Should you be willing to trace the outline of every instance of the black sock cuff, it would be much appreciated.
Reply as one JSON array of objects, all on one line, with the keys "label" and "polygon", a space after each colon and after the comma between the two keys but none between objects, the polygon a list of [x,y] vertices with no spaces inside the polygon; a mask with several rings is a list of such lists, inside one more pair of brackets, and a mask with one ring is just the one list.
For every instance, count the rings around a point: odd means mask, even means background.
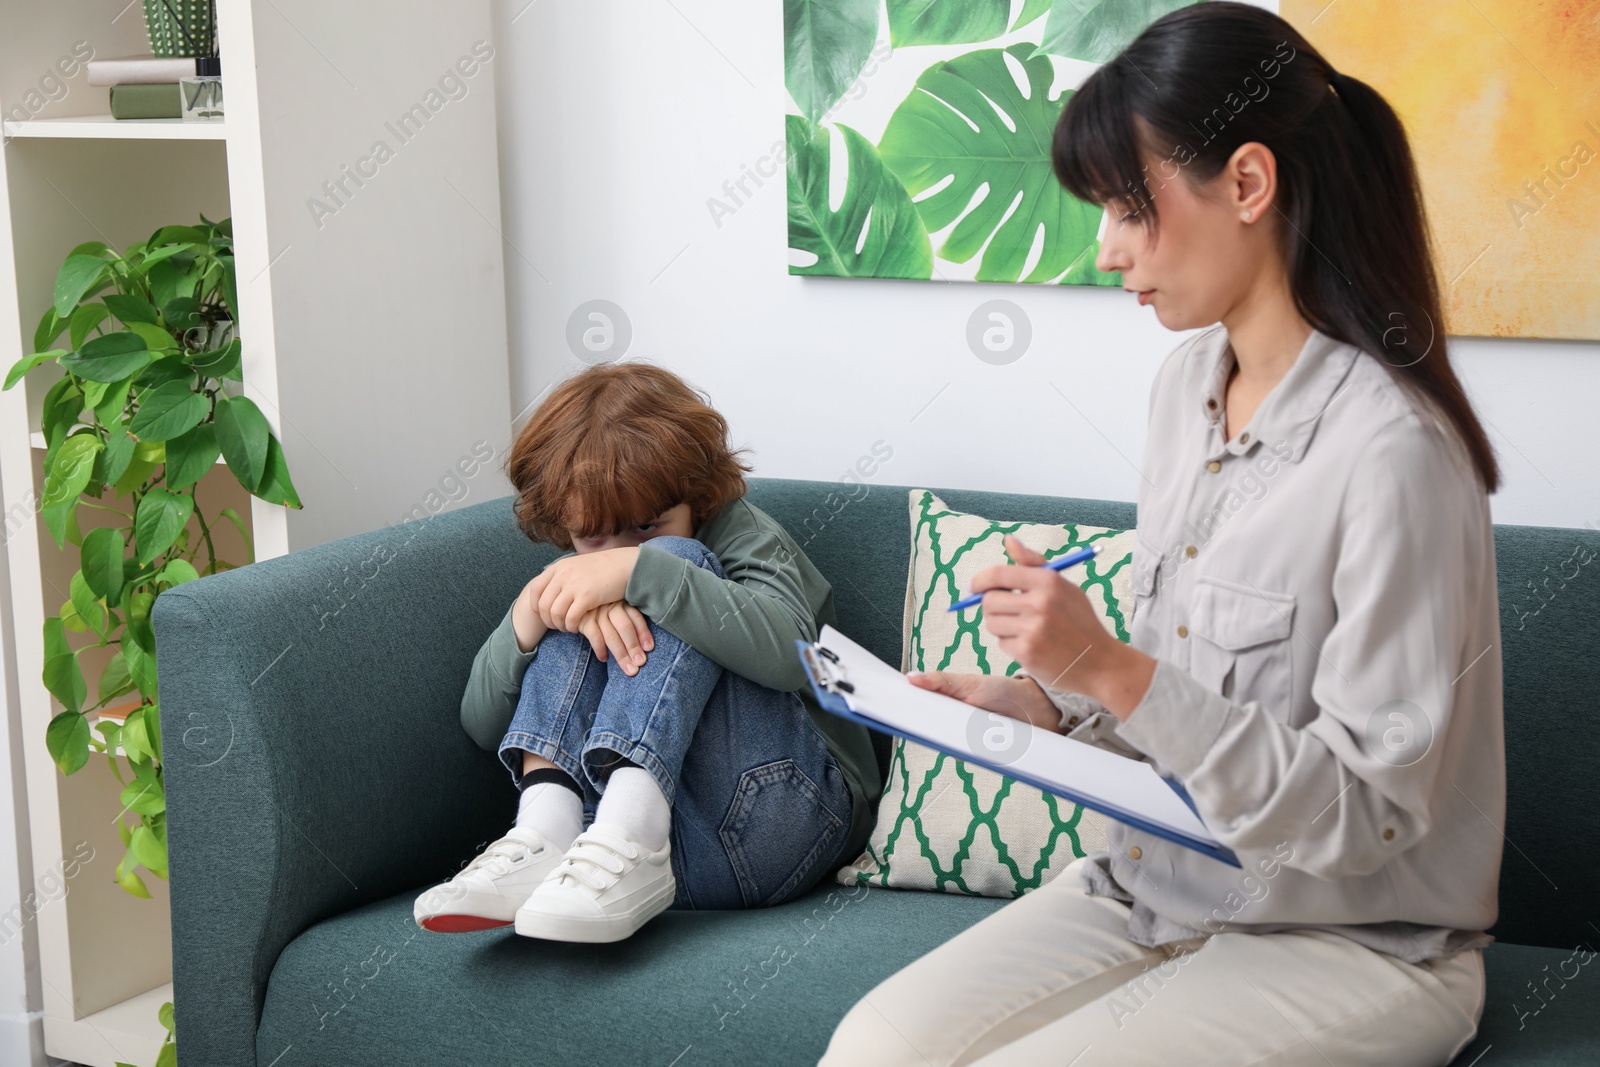
[{"label": "black sock cuff", "polygon": [[537,768],[524,775],[519,784],[520,789],[524,790],[533,785],[542,782],[552,782],[568,788],[582,799],[583,792],[578,783],[565,771],[556,767]]}]

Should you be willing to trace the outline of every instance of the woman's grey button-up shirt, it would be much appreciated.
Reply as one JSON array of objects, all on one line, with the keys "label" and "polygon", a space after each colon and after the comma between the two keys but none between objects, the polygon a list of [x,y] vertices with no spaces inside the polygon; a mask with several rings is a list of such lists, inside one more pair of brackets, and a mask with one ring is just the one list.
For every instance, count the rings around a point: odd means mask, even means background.
[{"label": "woman's grey button-up shirt", "polygon": [[1109,849],[1085,865],[1086,889],[1131,903],[1130,939],[1151,946],[1217,932],[1320,927],[1415,963],[1486,943],[1496,914],[1505,797],[1501,658],[1492,524],[1486,496],[1460,443],[1442,421],[1426,415],[1375,358],[1314,330],[1291,368],[1232,441],[1223,439],[1225,387],[1234,358],[1220,325],[1182,344],[1164,361],[1152,389],[1133,563],[1135,600],[1129,643],[1159,660],[1148,691],[1125,722],[1082,695],[1053,693],[1074,738],[1138,755],[1183,783],[1213,835],[1239,855],[1243,871],[1117,822],[1109,826]]}]

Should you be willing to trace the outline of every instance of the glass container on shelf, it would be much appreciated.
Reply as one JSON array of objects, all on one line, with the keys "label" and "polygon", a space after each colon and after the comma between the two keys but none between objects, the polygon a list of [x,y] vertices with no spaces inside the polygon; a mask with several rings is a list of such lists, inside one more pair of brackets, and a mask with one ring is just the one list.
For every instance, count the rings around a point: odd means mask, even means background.
[{"label": "glass container on shelf", "polygon": [[220,69],[220,58],[215,55],[195,58],[196,71],[194,76],[181,78],[179,83],[182,106],[182,119],[190,121],[220,121],[224,118],[223,101],[223,91]]}]

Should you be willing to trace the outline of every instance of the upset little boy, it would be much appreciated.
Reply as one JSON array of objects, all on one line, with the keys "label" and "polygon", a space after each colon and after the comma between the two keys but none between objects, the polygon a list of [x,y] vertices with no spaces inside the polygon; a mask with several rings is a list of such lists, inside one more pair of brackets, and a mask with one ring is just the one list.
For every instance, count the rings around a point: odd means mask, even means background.
[{"label": "upset little boy", "polygon": [[482,748],[497,751],[521,792],[515,825],[452,879],[417,898],[415,921],[438,933],[512,926],[525,936],[592,942],[621,940],[666,908],[737,908],[778,904],[806,891],[864,848],[881,782],[866,728],[823,712],[813,701],[793,645],[834,621],[831,588],[781,525],[744,499],[746,467],[728,446],[726,420],[674,374],[650,364],[633,362],[590,367],[557,386],[519,434],[508,460],[517,523],[530,538],[567,550],[530,581],[475,658],[461,706],[462,726]]}]

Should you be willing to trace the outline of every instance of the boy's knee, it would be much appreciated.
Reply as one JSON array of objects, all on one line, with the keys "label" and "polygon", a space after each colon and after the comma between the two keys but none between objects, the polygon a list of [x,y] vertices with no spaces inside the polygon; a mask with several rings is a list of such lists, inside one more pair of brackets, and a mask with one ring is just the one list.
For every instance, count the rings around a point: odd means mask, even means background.
[{"label": "boy's knee", "polygon": [[700,566],[720,572],[720,562],[712,551],[703,543],[693,538],[665,535],[651,538],[643,544],[655,547]]}]

